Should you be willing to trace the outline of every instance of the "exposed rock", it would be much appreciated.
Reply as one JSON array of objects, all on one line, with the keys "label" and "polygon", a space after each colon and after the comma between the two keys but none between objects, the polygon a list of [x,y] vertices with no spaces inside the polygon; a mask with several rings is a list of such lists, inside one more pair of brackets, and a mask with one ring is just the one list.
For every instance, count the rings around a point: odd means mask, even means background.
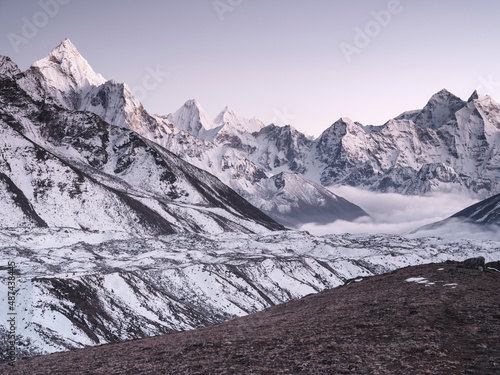
[{"label": "exposed rock", "polygon": [[469,269],[475,269],[484,270],[485,264],[485,258],[481,256],[482,257],[470,258],[466,260],[462,263],[462,267]]},{"label": "exposed rock", "polygon": [[[500,224],[500,193],[487,199],[481,201],[462,210],[446,219],[420,227],[411,233],[415,233],[424,231],[445,230],[446,227],[451,228],[446,230],[457,232],[457,228],[464,227],[466,224],[470,228],[474,228],[474,233],[489,233],[489,238],[499,238],[498,231]],[[435,235],[430,232],[425,235]]]}]

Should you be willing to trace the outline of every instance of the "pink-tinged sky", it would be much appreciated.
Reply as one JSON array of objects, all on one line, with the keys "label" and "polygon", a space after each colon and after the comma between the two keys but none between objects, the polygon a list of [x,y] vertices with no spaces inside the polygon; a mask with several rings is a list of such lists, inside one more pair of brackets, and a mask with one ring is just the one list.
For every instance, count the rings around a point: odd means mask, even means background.
[{"label": "pink-tinged sky", "polygon": [[95,70],[108,79],[127,83],[142,100],[150,113],[167,114],[176,110],[188,99],[196,98],[213,118],[227,105],[242,116],[259,118],[266,123],[289,124],[312,135],[318,135],[340,117],[349,117],[364,124],[381,124],[404,111],[423,107],[431,95],[445,88],[466,100],[475,89],[500,101],[500,1],[428,0],[174,0],[167,1],[91,0],[0,0],[0,55],[9,55],[23,70],[45,55],[68,36]]}]

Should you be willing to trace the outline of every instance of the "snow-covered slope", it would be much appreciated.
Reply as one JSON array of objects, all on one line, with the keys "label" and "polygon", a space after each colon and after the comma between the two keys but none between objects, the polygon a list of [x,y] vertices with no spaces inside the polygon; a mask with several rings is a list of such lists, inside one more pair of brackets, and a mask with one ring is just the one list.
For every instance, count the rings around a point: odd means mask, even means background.
[{"label": "snow-covered slope", "polygon": [[452,218],[457,218],[469,222],[479,224],[493,225],[500,226],[500,194],[497,195],[482,201],[463,210],[452,216]]},{"label": "snow-covered slope", "polygon": [[[243,315],[329,288],[344,284],[347,280],[388,271],[407,266],[453,259],[459,261],[470,257],[484,256],[489,262],[500,258],[498,242],[474,241],[448,241],[432,238],[409,239],[395,236],[354,236],[350,235],[318,237],[299,232],[278,232],[266,235],[231,234],[215,235],[174,235],[140,239],[104,239],[102,235],[71,230],[13,230],[0,230],[1,269],[6,269],[8,260],[14,260],[20,272],[16,280],[19,351],[49,352],[119,341],[197,327]],[[0,273],[0,303],[6,306],[7,272]],[[0,337],[7,331],[6,309],[0,311]]]},{"label": "snow-covered slope", "polygon": [[17,65],[8,57],[6,56],[0,56],[0,76],[5,76],[11,78],[18,74],[22,73],[21,72]]},{"label": "snow-covered slope", "polygon": [[[316,157],[323,165],[320,179],[323,184],[345,184],[353,186],[364,186],[376,191],[421,195],[433,191],[465,193],[480,197],[500,191],[499,147],[500,133],[500,105],[487,96],[481,96],[474,94],[446,123],[437,125],[448,117],[442,107],[429,105],[422,111],[407,117],[391,120],[376,131],[366,132],[363,127],[346,119],[340,120],[322,134],[316,142]],[[449,109],[454,110],[459,107],[460,102],[454,99],[449,102]],[[437,98],[433,97],[429,103],[434,103]],[[418,119],[429,119],[429,123]],[[435,111],[430,109],[441,108]]]},{"label": "snow-covered slope", "polygon": [[[382,192],[393,192],[414,195],[422,195],[432,192],[457,192],[481,198],[500,192],[499,146],[500,132],[500,105],[487,96],[482,96],[475,92],[466,102],[443,89],[433,96],[422,110],[409,111],[389,121],[382,126],[365,126],[346,118],[341,118],[314,140],[306,136],[290,126],[279,127],[272,125],[263,127],[257,132],[240,132],[233,130],[239,126],[222,127],[214,141],[216,148],[228,153],[230,148],[235,151],[232,157],[240,160],[246,159],[270,177],[283,172],[292,172],[324,186],[337,185],[350,185]],[[225,110],[218,118],[218,124],[225,115],[228,123],[238,124],[243,122]],[[218,161],[213,155],[205,154],[211,165]],[[212,170],[216,175],[228,174],[227,168],[222,171]],[[227,183],[233,183],[236,190],[241,191],[233,181],[239,178],[228,178]],[[238,175],[234,168],[229,168],[233,177]],[[255,194],[253,190],[242,188],[246,193]]]},{"label": "snow-covered slope", "polygon": [[500,238],[500,194],[491,197],[466,208],[446,219],[438,222],[427,225],[417,229],[413,233],[424,234],[438,234],[442,232],[457,233],[460,231],[468,231],[480,235],[485,233],[489,235],[488,238]]},{"label": "snow-covered slope", "polygon": [[217,133],[217,127],[211,118],[201,106],[196,99],[188,101],[177,111],[167,116],[167,118],[176,128],[194,136],[200,139],[211,140]]},{"label": "snow-covered slope", "polygon": [[[154,217],[154,212],[141,205],[139,201],[102,186],[90,176],[83,173],[41,147],[28,140],[0,119],[0,129],[1,137],[0,146],[1,154],[0,159],[2,198],[2,217],[0,222],[2,227],[70,227],[88,230],[121,231],[137,234],[149,234],[174,233],[171,225],[160,217]],[[133,204],[138,205],[134,210]]]},{"label": "snow-covered slope", "polygon": [[[327,186],[334,185],[347,185],[361,187],[380,192],[392,192],[414,195],[422,195],[432,192],[455,192],[481,198],[500,192],[499,146],[500,138],[500,105],[488,97],[475,93],[465,102],[447,91],[443,90],[433,96],[422,110],[406,112],[381,126],[365,126],[346,118],[341,118],[314,140],[290,126],[279,127],[272,125],[261,127],[258,132],[241,131],[243,121],[232,115],[228,109],[222,112],[216,123],[225,124],[219,131],[213,142],[219,153],[199,155],[198,160],[207,157],[204,168],[209,165],[213,173],[219,176],[227,175],[224,181],[243,193],[256,194],[252,189],[242,188],[239,178],[241,174],[234,165],[222,170],[212,167],[228,154],[234,160],[247,160],[269,177],[284,172],[299,174],[314,182]],[[177,123],[174,127],[183,127]],[[181,155],[184,159],[190,156]]]},{"label": "snow-covered slope", "polygon": [[169,151],[129,130],[108,124],[93,113],[68,110],[51,103],[36,101],[23,90],[15,80],[3,75],[0,85],[0,128],[3,134],[0,155],[1,190],[6,193],[3,205],[14,213],[12,219],[4,218],[2,224],[9,227],[27,223],[40,226],[59,227],[65,226],[90,230],[123,231],[140,235],[182,232],[264,231],[283,228],[213,176],[180,159]]},{"label": "snow-covered slope", "polygon": [[[134,338],[214,323],[344,283],[348,279],[392,270],[407,265],[482,255],[489,260],[499,259],[498,241],[447,241],[434,238],[407,238],[391,236],[338,236],[316,237],[303,233],[285,231],[241,196],[289,223],[354,218],[365,214],[360,208],[329,192],[319,184],[345,183],[378,190],[420,194],[434,190],[458,190],[480,194],[498,189],[499,106],[489,98],[474,94],[465,104],[443,91],[421,111],[408,112],[380,127],[364,126],[343,117],[314,141],[290,126],[264,126],[256,120],[246,120],[227,108],[213,122],[196,101],[170,116],[150,116],[125,85],[105,80],[93,71],[70,42],[66,41],[23,74],[8,58],[0,58],[0,228],[0,269],[6,270],[9,260],[18,264],[17,295],[19,350],[47,352]],[[0,273],[0,303],[7,307],[7,272]],[[0,310],[0,345],[6,342],[6,310]],[[477,219],[489,217],[480,207],[467,215]],[[497,206],[487,208],[494,213]]]},{"label": "snow-covered slope", "polygon": [[252,133],[260,131],[265,125],[259,120],[255,118],[249,119],[244,118],[235,113],[233,110],[226,106],[222,112],[215,118],[214,123],[219,126],[223,126],[224,131],[228,131],[228,128],[231,128],[241,133],[247,132]]},{"label": "snow-covered slope", "polygon": [[147,129],[150,125],[150,117],[139,102],[134,96],[126,84],[121,84],[111,80],[107,80],[99,74],[95,72],[74,46],[69,39],[65,39],[61,44],[52,50],[48,56],[34,63],[18,81],[19,85],[35,99],[53,103],[71,110],[84,111],[95,113],[108,123],[121,127],[128,128],[130,123],[135,123]]},{"label": "snow-covered slope", "polygon": [[76,48],[69,39],[65,39],[59,46],[52,50],[50,54],[45,58],[35,62],[32,67],[38,69],[46,78],[47,87],[50,88],[63,96],[70,91],[81,92],[91,86],[98,86],[105,83],[106,79],[94,71],[88,63],[80,54]]},{"label": "snow-covered slope", "polygon": [[444,89],[433,95],[426,105],[422,110],[411,112],[406,112],[396,118],[397,119],[410,119],[417,125],[423,127],[436,129],[454,119],[455,113],[465,106],[467,103],[462,100],[448,91]]},{"label": "snow-covered slope", "polygon": [[266,179],[262,180],[256,190],[256,194],[249,194],[246,198],[253,204],[263,210],[279,222],[291,227],[296,227],[303,223],[313,222],[318,223],[330,223],[340,219],[345,220],[353,220],[369,215],[359,207],[341,197],[334,194],[327,189],[311,181],[306,180],[300,176],[289,172],[283,172]]}]

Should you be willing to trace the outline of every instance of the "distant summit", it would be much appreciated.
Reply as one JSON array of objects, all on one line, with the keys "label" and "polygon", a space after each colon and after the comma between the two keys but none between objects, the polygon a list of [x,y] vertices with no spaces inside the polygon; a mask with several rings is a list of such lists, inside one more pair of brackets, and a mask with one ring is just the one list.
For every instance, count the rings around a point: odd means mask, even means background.
[{"label": "distant summit", "polygon": [[191,99],[186,102],[179,110],[167,116],[167,119],[171,121],[178,129],[199,138],[203,139],[210,138],[210,134],[208,134],[208,130],[214,129],[216,125],[208,114],[196,99]]},{"label": "distant summit", "polygon": [[229,128],[241,132],[247,132],[252,133],[260,131],[265,125],[259,120],[255,118],[249,119],[243,118],[236,114],[233,110],[226,106],[222,112],[218,115],[214,121],[217,125],[223,126],[224,131],[229,131]]}]

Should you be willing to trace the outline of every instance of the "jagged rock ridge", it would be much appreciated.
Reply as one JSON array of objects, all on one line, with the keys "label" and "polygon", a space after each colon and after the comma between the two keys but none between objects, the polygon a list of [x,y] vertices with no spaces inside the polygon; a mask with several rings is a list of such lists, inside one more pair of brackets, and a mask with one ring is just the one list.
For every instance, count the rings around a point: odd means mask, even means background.
[{"label": "jagged rock ridge", "polygon": [[[182,160],[167,150],[126,128],[108,124],[100,117],[88,111],[72,110],[59,106],[56,99],[37,95],[46,92],[40,80],[31,79],[35,68],[24,74],[10,67],[0,78],[0,131],[2,135],[0,147],[0,188],[4,194],[1,204],[6,210],[2,218],[2,227],[29,226],[70,227],[88,230],[119,231],[138,234],[168,234],[181,232],[246,231],[257,232],[284,228],[250,204],[216,178]],[[82,73],[80,81],[75,80],[75,87],[87,82],[88,69],[76,69]],[[63,91],[56,93],[59,99],[67,97]],[[53,82],[60,82],[58,70]],[[68,52],[59,51],[64,60]],[[72,70],[75,65],[67,64]],[[72,56],[79,56],[74,50]]]}]

